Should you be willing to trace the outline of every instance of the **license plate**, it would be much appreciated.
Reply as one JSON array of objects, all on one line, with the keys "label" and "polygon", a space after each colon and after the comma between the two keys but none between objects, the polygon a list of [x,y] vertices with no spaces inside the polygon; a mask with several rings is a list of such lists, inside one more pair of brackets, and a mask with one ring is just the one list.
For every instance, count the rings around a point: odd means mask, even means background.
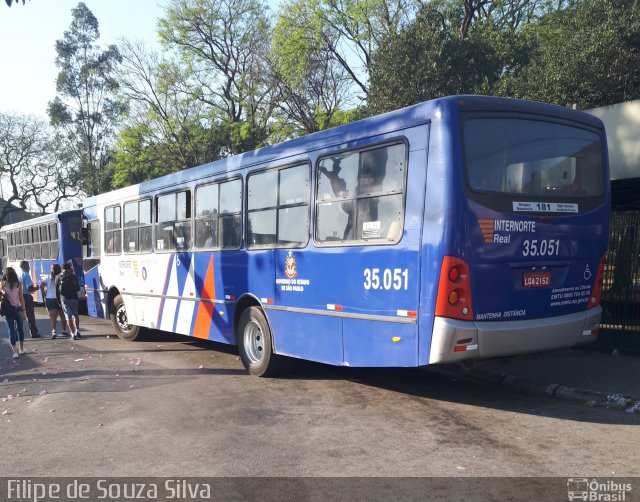
[{"label": "license plate", "polygon": [[523,278],[523,284],[524,288],[551,287],[551,272],[546,272],[534,272],[524,273]]}]

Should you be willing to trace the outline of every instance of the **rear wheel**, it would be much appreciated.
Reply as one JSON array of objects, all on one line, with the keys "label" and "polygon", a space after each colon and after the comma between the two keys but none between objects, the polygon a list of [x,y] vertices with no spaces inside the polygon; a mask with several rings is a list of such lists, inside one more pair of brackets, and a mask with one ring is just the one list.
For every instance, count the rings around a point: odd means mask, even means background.
[{"label": "rear wheel", "polygon": [[250,374],[262,377],[272,376],[283,370],[285,359],[273,352],[272,334],[263,311],[257,307],[249,307],[241,314],[236,334],[237,344],[240,356],[244,366]]},{"label": "rear wheel", "polygon": [[113,307],[111,315],[111,320],[115,331],[119,338],[131,341],[136,339],[140,332],[140,328],[141,327],[129,324],[125,306],[121,295],[117,295],[114,299],[113,303]]}]

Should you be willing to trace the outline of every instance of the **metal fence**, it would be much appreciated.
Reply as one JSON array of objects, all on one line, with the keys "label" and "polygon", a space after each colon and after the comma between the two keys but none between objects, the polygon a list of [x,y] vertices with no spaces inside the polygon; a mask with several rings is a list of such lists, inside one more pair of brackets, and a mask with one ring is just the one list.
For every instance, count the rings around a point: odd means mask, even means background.
[{"label": "metal fence", "polygon": [[603,310],[602,325],[596,347],[612,350],[616,349],[623,354],[629,354],[640,355],[640,211],[620,211],[611,214],[609,244],[607,255],[607,264],[605,268],[602,301]]}]

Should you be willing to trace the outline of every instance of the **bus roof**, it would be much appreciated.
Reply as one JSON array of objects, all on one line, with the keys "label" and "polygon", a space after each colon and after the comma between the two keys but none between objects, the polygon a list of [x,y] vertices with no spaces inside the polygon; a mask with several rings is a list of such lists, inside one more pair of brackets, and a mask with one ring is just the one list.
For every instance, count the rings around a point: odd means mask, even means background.
[{"label": "bus roof", "polygon": [[233,172],[240,169],[267,164],[275,160],[282,161],[304,154],[361,139],[413,127],[431,121],[437,110],[455,106],[464,111],[499,111],[551,115],[569,120],[582,122],[594,127],[603,127],[599,120],[585,113],[554,105],[538,102],[498,97],[462,95],[440,98],[304,136],[194,167],[185,170],[88,198],[84,202],[84,207],[91,207],[96,205],[101,198],[103,203],[107,195],[110,202],[115,202],[183,184],[210,176]]},{"label": "bus roof", "polygon": [[52,222],[54,221],[58,221],[59,217],[65,215],[75,213],[81,213],[81,209],[76,209],[72,210],[65,210],[47,214],[26,220],[3,226],[0,230],[2,232],[14,230],[32,226],[35,225]]}]

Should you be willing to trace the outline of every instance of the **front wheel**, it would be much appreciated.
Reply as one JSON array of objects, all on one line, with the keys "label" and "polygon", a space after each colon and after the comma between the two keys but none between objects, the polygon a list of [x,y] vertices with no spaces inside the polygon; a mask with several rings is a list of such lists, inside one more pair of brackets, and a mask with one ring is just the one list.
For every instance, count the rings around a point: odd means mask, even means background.
[{"label": "front wheel", "polygon": [[140,332],[140,328],[141,327],[129,324],[125,306],[121,295],[117,295],[114,299],[112,312],[110,317],[115,331],[119,338],[126,340],[132,341],[136,339]]},{"label": "front wheel", "polygon": [[236,333],[236,337],[239,354],[244,366],[251,375],[263,377],[272,376],[283,369],[285,359],[273,352],[272,334],[263,311],[257,307],[248,307],[241,315]]}]

